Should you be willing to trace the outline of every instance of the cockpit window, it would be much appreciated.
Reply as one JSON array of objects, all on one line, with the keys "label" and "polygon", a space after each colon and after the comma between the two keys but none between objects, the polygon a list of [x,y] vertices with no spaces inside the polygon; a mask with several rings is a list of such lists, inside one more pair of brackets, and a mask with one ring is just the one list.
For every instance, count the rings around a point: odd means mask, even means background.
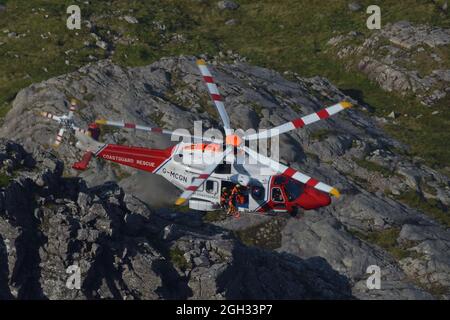
[{"label": "cockpit window", "polygon": [[272,188],[272,201],[277,202],[284,202],[284,201],[281,189],[279,187],[276,187]]},{"label": "cockpit window", "polygon": [[285,190],[289,201],[292,201],[298,198],[303,192],[303,186],[299,183],[296,182],[292,180],[289,180],[285,186]]},{"label": "cockpit window", "polygon": [[284,183],[285,182],[287,178],[284,176],[280,175],[280,176],[275,177],[274,182],[275,185],[279,185]]}]

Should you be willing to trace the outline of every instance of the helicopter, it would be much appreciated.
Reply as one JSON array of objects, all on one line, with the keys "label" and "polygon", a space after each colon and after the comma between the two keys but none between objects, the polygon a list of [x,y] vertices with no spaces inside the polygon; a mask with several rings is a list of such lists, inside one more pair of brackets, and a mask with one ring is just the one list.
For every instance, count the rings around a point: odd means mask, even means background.
[{"label": "helicopter", "polygon": [[[100,119],[90,124],[87,130],[81,129],[75,125],[74,116],[77,106],[77,100],[72,98],[68,115],[57,116],[43,111],[41,115],[61,124],[53,146],[57,147],[62,143],[65,132],[72,132],[77,140],[76,147],[84,152],[81,160],[73,164],[72,168],[82,171],[87,169],[92,158],[102,159],[162,176],[182,191],[175,204],[179,206],[188,203],[190,209],[204,211],[223,210],[223,195],[238,185],[243,199],[235,208],[240,212],[279,213],[284,212],[293,213],[300,209],[312,210],[327,206],[331,203],[331,195],[337,198],[341,195],[337,189],[256,151],[248,146],[252,141],[271,138],[306,126],[325,119],[351,107],[351,102],[343,101],[310,114],[269,129],[251,133],[237,134],[231,127],[230,119],[224,105],[224,100],[205,61],[199,58],[196,63],[221,120],[225,137],[192,136],[184,131],[153,127],[123,121]],[[104,143],[99,140],[101,126],[111,126],[131,130],[141,130],[151,133],[168,135],[184,140],[166,149],[160,149]],[[253,161],[238,161],[246,156]],[[192,161],[200,157],[200,161]]]}]

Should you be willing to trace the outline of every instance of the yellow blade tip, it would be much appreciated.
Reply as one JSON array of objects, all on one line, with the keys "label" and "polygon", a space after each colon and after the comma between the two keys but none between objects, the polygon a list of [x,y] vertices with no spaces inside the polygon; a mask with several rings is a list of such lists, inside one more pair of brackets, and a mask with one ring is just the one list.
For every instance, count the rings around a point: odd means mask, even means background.
[{"label": "yellow blade tip", "polygon": [[332,189],[330,192],[334,197],[338,198],[340,197],[340,193],[337,189],[333,188]]},{"label": "yellow blade tip", "polygon": [[198,59],[197,62],[198,65],[206,65],[206,64],[205,60],[201,59]]},{"label": "yellow blade tip", "polygon": [[182,198],[178,198],[175,203],[177,206],[184,204],[186,201],[186,199]]},{"label": "yellow blade tip", "polygon": [[105,125],[107,121],[103,119],[98,119],[100,120],[96,120],[95,123],[101,125]]},{"label": "yellow blade tip", "polygon": [[344,101],[340,103],[341,105],[344,109],[349,108],[350,108],[354,105],[353,104],[347,101]]}]

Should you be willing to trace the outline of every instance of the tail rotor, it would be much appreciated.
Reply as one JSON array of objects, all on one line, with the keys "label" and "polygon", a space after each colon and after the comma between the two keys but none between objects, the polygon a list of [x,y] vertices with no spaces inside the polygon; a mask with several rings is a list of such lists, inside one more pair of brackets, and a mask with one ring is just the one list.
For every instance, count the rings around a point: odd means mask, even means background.
[{"label": "tail rotor", "polygon": [[54,120],[60,124],[60,127],[53,144],[53,147],[56,148],[60,146],[63,141],[64,133],[68,131],[76,131],[80,132],[84,134],[88,134],[88,131],[81,129],[74,125],[73,117],[78,105],[77,99],[71,99],[70,104],[69,113],[60,116],[54,115],[48,112],[40,112],[40,115],[48,119]]}]

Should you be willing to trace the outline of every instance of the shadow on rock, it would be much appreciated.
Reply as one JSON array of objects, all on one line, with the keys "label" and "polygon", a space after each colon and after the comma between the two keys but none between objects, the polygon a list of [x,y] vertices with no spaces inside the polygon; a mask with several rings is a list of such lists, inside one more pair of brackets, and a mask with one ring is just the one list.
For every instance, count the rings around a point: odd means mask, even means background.
[{"label": "shadow on rock", "polygon": [[335,271],[326,260],[320,257],[315,257],[304,260],[291,254],[268,251],[257,248],[238,245],[233,249],[233,261],[217,280],[219,290],[225,293],[225,299],[353,299],[349,279]]}]

